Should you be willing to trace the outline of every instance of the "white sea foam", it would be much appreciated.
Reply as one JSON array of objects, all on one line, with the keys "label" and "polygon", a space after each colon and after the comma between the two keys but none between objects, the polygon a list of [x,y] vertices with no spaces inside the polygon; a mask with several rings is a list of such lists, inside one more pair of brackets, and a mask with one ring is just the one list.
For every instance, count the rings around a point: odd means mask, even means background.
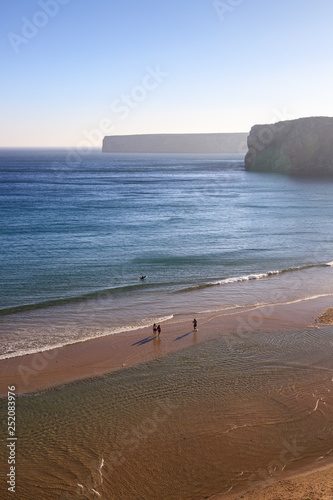
[{"label": "white sea foam", "polygon": [[325,264],[326,266],[333,267],[333,261],[329,262]]},{"label": "white sea foam", "polygon": [[319,298],[331,296],[333,295],[333,293],[326,293],[324,294],[320,294],[307,297],[303,298],[301,298],[285,302],[277,303],[274,305],[287,305],[305,301],[312,300]]},{"label": "white sea foam", "polygon": [[251,308],[256,309],[263,307],[272,306],[280,306],[293,304],[317,299],[318,298],[333,296],[333,293],[324,293],[326,294],[311,295],[313,296],[304,297],[288,301],[282,302],[264,302],[258,303],[251,305],[247,305],[241,307],[247,308]]},{"label": "white sea foam", "polygon": [[240,309],[249,311],[250,310],[258,309],[263,307],[278,306],[288,305],[312,300],[319,298],[333,296],[333,293],[327,293],[325,294],[321,294],[304,297],[288,301],[282,302],[260,302],[253,304],[236,305],[224,308],[215,308],[213,309],[200,311],[200,314],[215,313],[224,312],[229,313],[229,311],[235,311],[235,313],[238,313]]},{"label": "white sea foam", "polygon": [[60,348],[66,346],[87,341],[121,333],[144,329],[150,326],[154,323],[162,323],[173,318],[173,314],[172,315],[164,316],[140,321],[138,324],[119,327],[98,332],[98,331],[93,335],[73,339],[69,337],[63,339],[59,342],[55,344],[47,344],[39,346],[35,346],[29,349],[24,348],[16,350],[15,352],[11,352],[0,354],[0,360],[32,354],[36,354]]},{"label": "white sea foam", "polygon": [[221,312],[241,309],[249,307],[250,306],[244,305],[233,305],[235,306],[221,307],[216,307],[212,309],[202,310],[199,311],[199,314],[205,314]]},{"label": "white sea foam", "polygon": [[99,481],[101,485],[103,482],[103,478],[102,469],[104,465],[104,460],[103,456],[102,456],[100,464],[98,468],[99,476]]},{"label": "white sea foam", "polygon": [[238,277],[232,277],[221,280],[214,282],[208,283],[211,285],[221,285],[247,281],[265,278],[273,275],[277,275],[281,273],[281,271],[277,270],[273,271],[269,271],[265,273],[252,274]]}]

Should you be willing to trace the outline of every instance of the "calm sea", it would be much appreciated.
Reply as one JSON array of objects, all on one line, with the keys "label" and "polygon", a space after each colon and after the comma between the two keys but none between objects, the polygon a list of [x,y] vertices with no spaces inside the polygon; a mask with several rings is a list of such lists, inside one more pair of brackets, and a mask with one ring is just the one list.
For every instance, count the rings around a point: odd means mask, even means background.
[{"label": "calm sea", "polygon": [[[329,264],[333,259],[333,182],[326,179],[301,179],[281,175],[245,172],[241,155],[121,155],[94,153],[82,157],[80,162],[70,162],[66,150],[30,150],[0,150],[0,214],[1,282],[0,313],[1,358],[32,352],[144,326],[186,313],[190,315],[253,303],[274,302],[274,292],[279,291],[279,300],[290,301],[333,292],[332,282],[333,270]],[[149,276],[145,281],[138,280],[141,275]]]}]

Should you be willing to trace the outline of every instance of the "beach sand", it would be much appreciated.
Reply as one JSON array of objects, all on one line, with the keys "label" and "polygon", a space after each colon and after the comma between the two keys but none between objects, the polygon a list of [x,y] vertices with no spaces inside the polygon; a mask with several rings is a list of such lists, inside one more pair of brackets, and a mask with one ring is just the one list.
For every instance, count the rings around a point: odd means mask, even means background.
[{"label": "beach sand", "polygon": [[217,495],[213,496],[209,500],[264,500],[333,500],[333,462],[330,458],[330,462],[321,466],[315,471],[313,466],[298,473],[287,474],[285,479],[281,480],[271,481],[269,484],[263,483],[255,488],[237,494]]},{"label": "beach sand", "polygon": [[[152,327],[87,341],[40,353],[0,361],[1,381],[1,395],[5,396],[8,386],[15,385],[17,394],[24,394],[61,386],[70,382],[96,378],[115,371],[125,376],[118,392],[125,398],[133,381],[133,372],[122,369],[141,365],[143,380],[150,371],[144,367],[149,362],[183,350],[186,361],[183,365],[173,362],[191,382],[194,374],[193,388],[188,381],[180,400],[178,395],[179,385],[170,383],[166,388],[178,387],[171,401],[183,402],[159,428],[159,432],[150,434],[140,445],[140,462],[127,448],[122,454],[127,460],[114,470],[111,482],[106,474],[112,452],[113,439],[109,439],[103,475],[104,481],[99,487],[119,492],[119,498],[138,498],[128,494],[124,480],[128,476],[127,484],[136,487],[137,477],[140,477],[141,497],[145,494],[144,485],[151,480],[151,466],[157,467],[155,472],[165,483],[165,493],[177,479],[191,482],[193,473],[199,473],[197,491],[215,492],[215,496],[195,496],[195,498],[225,499],[310,500],[320,499],[333,500],[333,464],[331,455],[318,459],[317,437],[320,433],[323,420],[330,418],[331,404],[328,393],[325,399],[328,405],[317,411],[312,409],[316,401],[311,393],[311,380],[300,401],[296,400],[294,410],[303,415],[303,408],[309,408],[316,418],[308,423],[318,425],[313,438],[304,426],[304,440],[309,442],[309,452],[305,460],[290,461],[285,471],[272,480],[263,480],[257,475],[255,483],[245,483],[242,491],[241,483],[227,493],[222,487],[211,490],[210,481],[222,482],[223,473],[228,477],[229,458],[223,454],[225,449],[239,469],[245,471],[250,459],[255,470],[263,470],[281,450],[281,438],[269,443],[266,456],[266,441],[272,437],[270,426],[257,427],[256,421],[268,422],[277,415],[290,427],[288,439],[291,443],[299,422],[289,423],[289,411],[283,403],[289,404],[295,393],[288,373],[282,374],[281,382],[290,380],[290,388],[285,384],[275,409],[266,408],[265,400],[253,393],[246,406],[246,400],[241,398],[236,402],[232,387],[227,383],[223,401],[215,397],[214,384],[206,387],[195,382],[197,375],[190,363],[191,354],[186,348],[202,343],[200,347],[208,345],[210,340],[222,338],[236,344],[240,341],[247,346],[250,336],[270,332],[270,342],[282,333],[306,329],[318,336],[326,328],[317,321],[332,304],[332,297],[320,297],[314,299],[262,307],[251,307],[198,315],[198,332],[193,331],[192,319],[189,315],[179,316],[162,324],[161,336],[153,338]],[[21,409],[25,404],[31,413],[38,404],[45,414],[45,404],[56,404],[57,398],[64,397],[66,411],[75,412],[74,422],[83,438],[81,449],[72,433],[67,435],[59,428],[60,433],[53,436],[54,444],[43,444],[49,439],[48,426],[40,420],[39,444],[21,442],[22,451],[25,445],[34,461],[22,459],[21,470],[29,480],[27,498],[33,498],[39,478],[38,468],[46,466],[44,476],[49,479],[48,458],[52,445],[55,453],[63,446],[66,450],[72,440],[77,447],[77,458],[71,465],[76,467],[82,459],[82,449],[97,451],[93,448],[98,440],[100,449],[105,447],[105,438],[96,432],[100,424],[111,433],[118,414],[108,416],[110,412],[122,407],[113,388],[95,383],[100,396],[90,396],[93,406],[89,406],[85,386],[73,388],[73,397],[83,398],[87,413],[76,413],[80,405],[60,391],[55,391],[51,398],[47,399],[47,392],[40,398],[22,398]],[[153,385],[145,385],[144,397],[123,400],[127,403],[139,405],[135,411],[125,413],[121,419],[129,418],[128,422],[145,422],[156,404]],[[237,375],[232,383],[242,395],[257,386],[252,375],[246,374],[243,387]],[[154,382],[162,384],[157,393],[163,398],[164,377],[160,373],[169,373],[169,363],[166,357],[165,372],[156,366]],[[264,379],[259,383],[269,385],[269,378],[272,368],[267,366]],[[225,381],[234,369],[231,362],[229,373],[226,365]],[[90,421],[94,415],[99,424],[92,428]],[[55,498],[54,493],[45,491],[45,499]],[[85,471],[91,460],[90,456],[82,465]],[[243,457],[239,450],[245,446],[247,455]],[[206,374],[214,380],[214,371]],[[170,470],[163,468],[163,464],[170,464]],[[116,430],[118,436],[125,432],[120,429]],[[320,390],[327,390],[324,386],[315,386]],[[294,374],[304,369],[300,365]],[[215,394],[221,394],[220,384]],[[281,427],[282,436],[288,435]],[[72,476],[79,475],[74,468]],[[194,401],[190,390],[198,399]],[[325,443],[330,446],[325,433]],[[300,379],[293,378],[293,385]],[[199,356],[207,354],[204,349]],[[146,406],[142,410],[140,401]],[[232,405],[228,406],[229,396]]]},{"label": "beach sand", "polygon": [[333,323],[333,308],[330,308],[322,314],[317,318],[317,322],[321,324],[332,325]]},{"label": "beach sand", "polygon": [[316,320],[332,303],[332,297],[320,297],[309,300],[297,301],[287,304],[279,304],[261,307],[251,307],[198,315],[198,332],[193,332],[192,318],[185,315],[162,324],[162,334],[154,339],[152,328],[143,328],[139,330],[111,335],[73,344],[48,351],[0,360],[0,397],[6,395],[8,385],[15,385],[17,394],[24,394],[59,386],[74,381],[103,375],[119,369],[156,359],[194,344],[225,335],[230,337],[251,335],[252,332],[290,330],[296,330],[308,327],[319,328]]}]

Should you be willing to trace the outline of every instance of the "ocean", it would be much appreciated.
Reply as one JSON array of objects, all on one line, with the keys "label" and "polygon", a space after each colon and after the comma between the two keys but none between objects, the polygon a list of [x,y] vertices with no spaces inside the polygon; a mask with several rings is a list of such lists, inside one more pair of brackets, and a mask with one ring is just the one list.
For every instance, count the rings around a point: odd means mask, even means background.
[{"label": "ocean", "polygon": [[[189,317],[204,311],[213,311],[261,303],[288,302],[332,293],[333,225],[333,182],[327,179],[297,178],[284,175],[245,172],[242,155],[120,155],[95,152],[71,161],[66,150],[26,149],[4,150],[0,150],[0,233],[1,261],[0,334],[1,342],[0,359],[36,352],[110,334],[128,331],[172,318],[177,322],[177,315],[188,313]],[[148,278],[143,281],[139,279],[143,274]]]}]

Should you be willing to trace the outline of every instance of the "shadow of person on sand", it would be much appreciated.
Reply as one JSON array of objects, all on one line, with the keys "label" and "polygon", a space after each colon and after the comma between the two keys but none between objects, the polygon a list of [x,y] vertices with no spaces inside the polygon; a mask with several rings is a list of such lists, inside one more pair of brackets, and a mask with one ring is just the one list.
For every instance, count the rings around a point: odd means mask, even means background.
[{"label": "shadow of person on sand", "polygon": [[192,333],[194,333],[193,330],[185,334],[174,339],[174,341],[176,341],[180,340],[185,337],[191,334]]},{"label": "shadow of person on sand", "polygon": [[132,344],[132,346],[139,345],[143,345],[147,343],[152,341],[154,338],[155,337],[151,335]]}]

